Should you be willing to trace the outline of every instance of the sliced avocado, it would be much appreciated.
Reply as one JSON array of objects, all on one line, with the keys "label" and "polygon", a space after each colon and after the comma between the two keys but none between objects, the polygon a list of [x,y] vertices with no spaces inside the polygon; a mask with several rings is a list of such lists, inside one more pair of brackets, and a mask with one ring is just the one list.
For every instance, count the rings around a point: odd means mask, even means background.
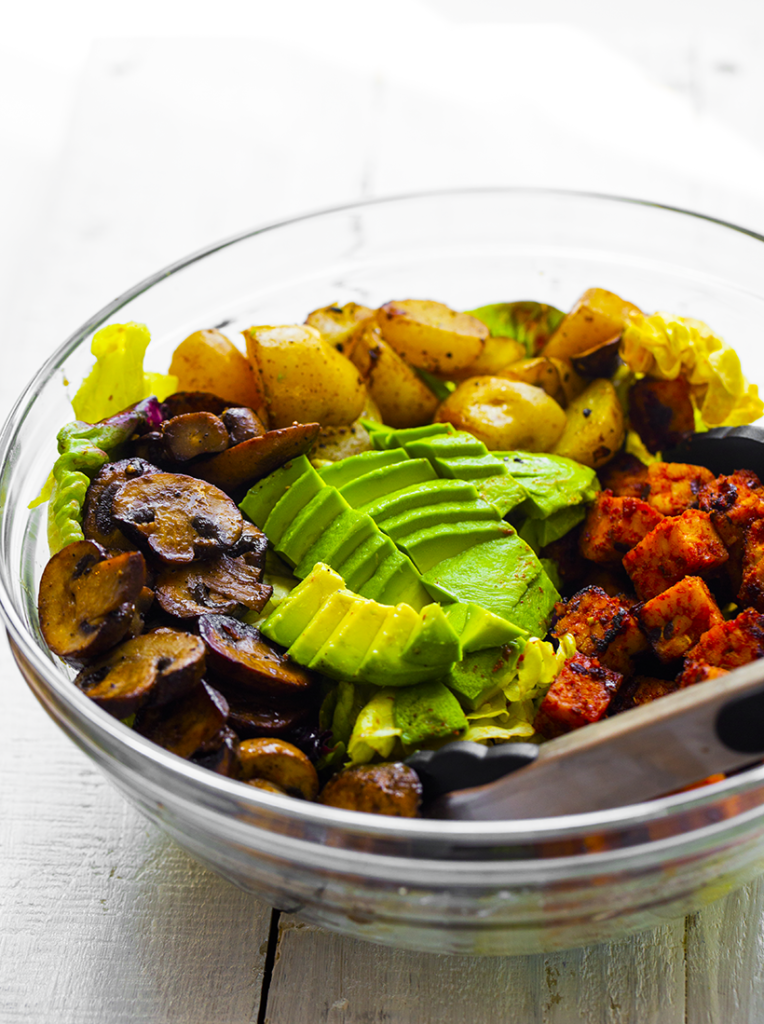
[{"label": "sliced avocado", "polygon": [[[351,507],[357,508],[365,505],[382,496],[416,484],[437,479],[437,474],[426,459],[406,459],[393,465],[375,469],[350,481],[340,488],[340,492]],[[367,453],[370,454],[395,454],[391,453]]]},{"label": "sliced avocado", "polygon": [[352,509],[347,509],[334,519],[327,528],[308,549],[295,569],[295,574],[299,577],[306,575],[316,563],[321,562],[336,567],[343,563],[357,547],[379,531],[371,518]]},{"label": "sliced avocado", "polygon": [[527,518],[519,531],[519,535],[537,552],[547,545],[563,537],[586,517],[586,506],[582,504],[565,507],[555,512],[545,519]]},{"label": "sliced avocado", "polygon": [[343,577],[347,588],[357,593],[395,549],[394,543],[381,532],[377,532],[357,548],[344,563],[334,566]]},{"label": "sliced avocado", "polygon": [[260,628],[264,636],[285,647],[291,646],[320,608],[332,594],[343,588],[344,584],[342,578],[325,565],[318,565],[288,596],[265,621]]},{"label": "sliced avocado", "polygon": [[331,593],[293,642],[288,649],[288,656],[303,666],[309,666],[311,661],[345,616],[350,607],[355,603],[364,600],[345,589],[341,589]]},{"label": "sliced avocado", "polygon": [[[453,435],[456,431],[450,423],[433,423],[417,427],[387,431],[384,435],[380,434],[380,442],[384,441],[384,447],[400,446],[405,448],[407,444],[424,438],[445,435]],[[376,435],[371,435],[376,447],[379,443]]]},{"label": "sliced avocado", "polygon": [[484,456],[487,452],[485,445],[471,434],[462,431],[447,435],[425,436],[403,442],[408,453],[412,458],[421,457],[428,458],[434,465],[438,461],[448,461],[454,458],[471,456],[475,457]]},{"label": "sliced avocado", "polygon": [[527,496],[525,489],[509,475],[491,475],[473,481],[481,498],[495,506],[500,515],[505,516],[523,502]]},{"label": "sliced avocado", "polygon": [[322,468],[319,473],[326,484],[340,489],[349,482],[374,470],[406,460],[406,453],[398,449],[388,450],[363,452],[338,461]]},{"label": "sliced avocado", "polygon": [[421,611],[419,625],[411,634],[402,655],[403,661],[410,665],[424,665],[450,663],[462,657],[462,650],[458,635],[444,613],[442,607],[436,603],[431,603]]},{"label": "sliced avocado", "polygon": [[311,660],[309,667],[337,679],[354,680],[362,678],[359,673],[360,668],[368,650],[387,617],[389,609],[373,601],[360,599],[350,605],[345,615],[334,630]]},{"label": "sliced avocado", "polygon": [[459,637],[462,649],[466,653],[502,646],[528,634],[526,631],[483,607],[474,603],[458,603],[444,606],[443,612]]},{"label": "sliced avocado", "polygon": [[382,496],[375,500],[359,507],[359,511],[365,512],[377,521],[395,516],[411,509],[440,502],[477,501],[478,493],[471,483],[458,480],[445,480],[438,478],[410,486]]},{"label": "sliced avocado", "polygon": [[495,541],[514,532],[510,526],[502,521],[481,520],[477,522],[446,523],[413,532],[396,540],[399,547],[407,553],[419,571],[424,574],[445,560],[451,559],[468,549],[480,546],[487,542]]},{"label": "sliced avocado", "polygon": [[255,525],[262,529],[273,508],[284,494],[287,488],[306,472],[306,468],[312,468],[306,456],[299,456],[260,480],[250,488],[239,506]]},{"label": "sliced avocado", "polygon": [[418,611],[431,602],[430,596],[421,583],[421,576],[407,555],[395,549],[380,565],[368,581],[359,588],[359,593],[363,596],[385,605],[394,605],[404,601]]},{"label": "sliced avocado", "polygon": [[[386,608],[386,615],[382,625],[372,640],[360,667],[359,677],[370,683],[381,686],[400,686],[411,685],[424,680],[418,674],[425,670],[416,669],[409,673],[401,671],[401,658],[410,637],[414,630],[419,628],[421,620],[419,615],[408,604]],[[441,665],[434,671],[441,675],[443,669]]]},{"label": "sliced avocado", "polygon": [[526,490],[528,497],[517,509],[517,514],[543,519],[565,507],[591,501],[600,487],[594,470],[565,457],[521,451],[509,452],[497,452],[496,456],[504,463],[510,473]]},{"label": "sliced avocado", "polygon": [[497,694],[512,677],[522,645],[516,644],[502,647],[496,647],[471,653],[452,666],[444,683],[455,693],[460,703],[470,711],[474,710]]},{"label": "sliced avocado", "polygon": [[[476,603],[537,636],[545,636],[548,617],[559,596],[544,572],[534,552],[514,532],[501,539],[474,546],[449,559],[444,560],[423,576],[423,583],[436,600],[448,602]],[[532,584],[536,585],[533,593],[527,593]]]},{"label": "sliced avocado", "polygon": [[395,726],[401,729],[401,740],[405,747],[419,747],[425,743],[449,737],[455,737],[467,727],[467,719],[457,699],[441,682],[433,681],[402,689],[396,695],[394,710]]},{"label": "sliced avocado", "polygon": [[297,515],[290,526],[283,534],[278,545],[277,552],[292,565],[298,564],[311,546],[340,514],[348,510],[349,506],[334,488],[326,487],[317,493],[307,506]]},{"label": "sliced avocado", "polygon": [[308,465],[304,473],[286,487],[283,495],[276,503],[268,516],[262,529],[274,547],[278,547],[278,543],[284,533],[289,527],[294,519],[322,488],[326,486],[312,466]]},{"label": "sliced avocado", "polygon": [[465,521],[476,522],[482,520],[499,521],[500,517],[493,506],[478,499],[473,501],[445,502],[415,508],[384,519],[377,518],[377,523],[382,530],[395,540],[414,531],[442,524],[457,523]]}]

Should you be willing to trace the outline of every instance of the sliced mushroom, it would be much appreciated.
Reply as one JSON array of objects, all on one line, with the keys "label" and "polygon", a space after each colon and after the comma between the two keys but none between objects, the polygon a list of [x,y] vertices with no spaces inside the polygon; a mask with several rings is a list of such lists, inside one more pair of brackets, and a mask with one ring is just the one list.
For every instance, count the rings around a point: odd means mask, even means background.
[{"label": "sliced mushroom", "polygon": [[232,685],[247,694],[259,694],[268,699],[288,697],[299,698],[309,693],[314,685],[314,678],[310,672],[291,661],[267,642],[255,627],[221,615],[204,615],[199,618],[199,632],[207,648],[207,659],[209,667],[221,681],[221,685]]},{"label": "sliced mushroom", "polygon": [[135,544],[125,536],[115,521],[113,515],[113,502],[115,494],[125,482],[147,474],[159,472],[156,466],[141,458],[135,457],[107,464],[100,469],[88,488],[83,509],[83,532],[86,538],[96,541],[109,551],[135,550]]},{"label": "sliced mushroom", "polygon": [[286,789],[282,786],[262,778],[255,778],[253,779],[247,780],[247,784],[255,788],[280,795],[289,795]]},{"label": "sliced mushroom", "polygon": [[244,407],[230,407],[224,411],[221,418],[228,432],[231,445],[234,446],[251,439],[265,434],[266,430],[259,418],[251,409]]},{"label": "sliced mushroom", "polygon": [[39,591],[39,613],[41,630],[49,648],[60,657],[74,664],[80,664],[99,655],[121,641],[127,635],[133,620],[135,605],[145,584],[145,562],[140,552],[127,552],[109,558],[103,547],[90,540],[83,540],[66,546],[49,560],[42,575]]},{"label": "sliced mushroom", "polygon": [[164,419],[170,419],[177,416],[191,413],[208,412],[219,417],[232,403],[213,393],[201,391],[180,391],[171,395],[161,403],[161,411]]},{"label": "sliced mushroom", "polygon": [[133,615],[128,633],[126,638],[130,639],[139,635],[144,631],[147,618],[154,601],[154,591],[145,585],[142,589],[135,602]]},{"label": "sliced mushroom", "polygon": [[320,425],[316,423],[294,425],[270,431],[236,445],[219,454],[200,461],[193,467],[196,474],[230,494],[238,494],[242,489],[270,473],[291,459],[310,451],[320,432]]},{"label": "sliced mushroom", "polygon": [[[229,705],[229,723],[242,739],[262,737],[283,738],[308,718],[312,708],[308,705],[293,708],[273,707],[251,697],[244,697],[235,690],[226,695]],[[222,681],[218,683],[225,693],[226,687]]]},{"label": "sliced mushroom", "polygon": [[211,611],[229,615],[243,607],[259,612],[264,608],[272,593],[272,587],[261,583],[262,569],[248,563],[246,554],[235,558],[222,554],[216,559],[180,567],[167,566],[160,573],[156,582],[156,596],[159,604],[165,612],[178,618],[192,618]]},{"label": "sliced mushroom", "polygon": [[264,570],[266,553],[268,549],[268,540],[264,533],[249,521],[244,520],[241,536],[229,553],[234,557],[245,556],[246,563]]},{"label": "sliced mushroom", "polygon": [[309,801],[315,800],[319,789],[319,783],[316,769],[304,753],[292,744],[280,739],[260,738],[246,740],[239,744],[238,753],[242,768],[242,777],[245,782],[256,778],[278,785],[291,795],[297,795]]},{"label": "sliced mushroom", "polygon": [[319,802],[343,809],[394,816],[414,817],[418,815],[422,797],[422,786],[418,774],[407,765],[398,762],[394,763],[356,765],[342,770],[327,782],[319,798]]},{"label": "sliced mushroom", "polygon": [[203,411],[182,414],[165,421],[162,426],[162,439],[169,458],[176,462],[185,462],[203,455],[209,455],[223,452],[229,447],[230,441],[229,434],[224,421],[212,413]]},{"label": "sliced mushroom", "polygon": [[164,445],[161,430],[152,430],[134,436],[131,441],[131,450],[134,457],[161,466],[167,461],[167,454]]},{"label": "sliced mushroom", "polygon": [[238,755],[239,737],[229,726],[225,725],[216,735],[194,754],[193,758],[194,762],[218,774],[238,779],[241,773],[241,766]]},{"label": "sliced mushroom", "polygon": [[115,520],[127,534],[146,544],[151,551],[168,564],[181,564],[191,562],[196,558],[211,557],[231,548],[240,538],[243,525],[241,513],[233,501],[215,486],[188,475],[157,472],[124,483],[114,496],[113,511]]},{"label": "sliced mushroom", "polygon": [[166,629],[160,629],[125,642],[105,656],[81,671],[74,683],[97,704],[116,717],[125,719],[146,704],[162,705],[177,699],[193,690],[201,680],[205,669],[205,646],[199,638],[190,634]]},{"label": "sliced mushroom", "polygon": [[191,692],[167,705],[145,708],[139,712],[134,728],[140,734],[180,757],[189,758],[220,733],[228,715],[228,706],[224,696],[202,680]]},{"label": "sliced mushroom", "polygon": [[621,337],[620,333],[606,342],[572,357],[571,362],[575,371],[583,376],[591,378],[609,378],[613,376],[621,362],[620,355],[620,345]]}]

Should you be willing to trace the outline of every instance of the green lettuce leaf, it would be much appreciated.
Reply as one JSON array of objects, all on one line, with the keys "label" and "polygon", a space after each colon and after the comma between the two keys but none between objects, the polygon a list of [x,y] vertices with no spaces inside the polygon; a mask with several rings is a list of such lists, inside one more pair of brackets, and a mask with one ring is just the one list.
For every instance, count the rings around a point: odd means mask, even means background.
[{"label": "green lettuce leaf", "polygon": [[348,754],[353,764],[367,763],[378,755],[383,761],[389,757],[402,730],[394,722],[394,709],[397,692],[393,689],[385,689],[378,692],[360,711],[354,725],[348,746]]},{"label": "green lettuce leaf", "polygon": [[537,356],[566,314],[552,306],[532,301],[516,301],[518,302],[491,304],[469,311],[469,314],[475,317],[485,324],[493,336],[512,338],[524,345],[529,357]]}]

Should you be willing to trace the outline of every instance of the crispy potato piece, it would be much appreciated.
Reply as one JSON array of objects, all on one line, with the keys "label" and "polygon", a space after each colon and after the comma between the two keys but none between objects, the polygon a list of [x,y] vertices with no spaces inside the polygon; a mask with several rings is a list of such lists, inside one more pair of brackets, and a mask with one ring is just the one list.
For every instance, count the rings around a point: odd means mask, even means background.
[{"label": "crispy potato piece", "polygon": [[522,359],[494,375],[503,377],[509,380],[522,382],[539,387],[543,390],[561,406],[567,404],[565,394],[560,377],[559,365],[561,361],[557,360],[553,361],[544,357]]},{"label": "crispy potato piece", "polygon": [[438,405],[438,399],[408,364],[383,339],[377,326],[361,329],[352,354],[352,360],[366,382],[367,388],[385,423],[397,429],[429,424]]},{"label": "crispy potato piece", "polygon": [[639,613],[640,623],[656,654],[662,661],[668,662],[684,656],[699,640],[703,633],[724,621],[723,617],[705,582],[697,576],[688,576],[643,605]]},{"label": "crispy potato piece", "polygon": [[632,497],[646,501],[650,491],[650,486],[648,480],[648,467],[633,455],[621,452],[600,471],[598,475],[604,490],[611,490],[616,497]]},{"label": "crispy potato piece", "polygon": [[389,301],[377,311],[376,316],[383,338],[394,350],[411,364],[419,368],[448,376],[451,371],[467,367],[477,360],[489,335],[488,328],[478,319],[468,314],[455,312],[442,303],[425,300]]},{"label": "crispy potato piece", "polygon": [[640,313],[638,308],[611,292],[598,288],[593,288],[586,291],[556,329],[542,351],[542,355],[569,359],[582,353],[594,350],[621,334],[630,317]]},{"label": "crispy potato piece", "polygon": [[631,675],[633,658],[648,648],[647,641],[639,628],[637,617],[622,596],[610,596],[598,586],[588,586],[576,594],[566,602],[559,602],[555,607],[556,621],[551,631],[552,635],[558,638],[567,633],[573,634],[577,650],[590,657],[596,657],[601,664],[623,675]]},{"label": "crispy potato piece", "polygon": [[175,349],[169,371],[178,378],[178,390],[210,392],[224,396],[230,404],[243,406],[258,410],[264,405],[264,391],[256,364],[251,364],[233,343],[217,330],[200,330],[190,335]]},{"label": "crispy potato piece", "polygon": [[242,442],[218,454],[194,463],[193,470],[194,474],[214,485],[226,493],[240,497],[240,492],[292,459],[311,450],[319,434],[319,423],[302,423],[269,431],[261,435]]},{"label": "crispy potato piece", "polygon": [[625,553],[630,550],[664,518],[646,502],[632,497],[614,497],[611,491],[603,491],[598,494],[587,515],[580,537],[580,551],[584,558],[599,563],[620,563]]},{"label": "crispy potato piece", "polygon": [[618,673],[603,667],[597,659],[577,652],[565,664],[542,701],[534,723],[534,728],[548,739],[600,720],[604,717],[621,685],[623,677]]},{"label": "crispy potato piece", "polygon": [[593,382],[576,398],[568,405],[566,428],[550,451],[555,454],[571,458],[583,464],[596,469],[608,462],[622,445],[625,434],[625,424],[622,408],[612,383],[604,378]]},{"label": "crispy potato piece", "polygon": [[361,413],[365,400],[365,387],[355,367],[312,326],[257,326],[244,332],[249,360],[260,368],[271,427],[280,428],[296,423],[318,423],[324,426],[343,425],[353,423]]},{"label": "crispy potato piece", "polygon": [[138,712],[135,728],[137,732],[180,757],[188,759],[207,743],[219,734],[228,717],[228,706],[224,696],[203,681],[189,693],[168,705],[144,709]]},{"label": "crispy potato piece", "polygon": [[358,326],[376,316],[374,309],[352,302],[341,307],[334,305],[321,308],[311,312],[305,320],[305,324],[318,330],[324,340],[346,356],[350,357]]},{"label": "crispy potato piece", "polygon": [[[460,369],[451,369],[447,375],[448,379],[456,381],[464,380],[470,377],[484,375],[497,376],[501,375],[510,367],[514,367],[519,360],[524,360],[526,353],[525,346],[511,338],[493,336],[489,335],[485,341],[483,349],[475,361]],[[528,383],[536,383],[534,380]]]},{"label": "crispy potato piece", "polygon": [[738,596],[739,600],[744,604],[753,606],[759,611],[764,612],[764,518],[753,522],[746,535],[742,567],[742,581]]},{"label": "crispy potato piece", "polygon": [[720,568],[728,560],[728,554],[707,513],[697,510],[687,510],[681,516],[665,518],[624,557],[623,564],[642,600],[648,600],[668,589],[686,576],[706,576]]},{"label": "crispy potato piece", "polygon": [[678,676],[676,681],[679,688],[683,688],[728,674],[729,670],[708,664],[705,662],[688,658],[685,660],[683,672]]},{"label": "crispy potato piece", "polygon": [[372,450],[373,446],[369,434],[359,421],[349,426],[321,428],[317,439],[311,451],[311,458],[332,461],[338,461],[356,454]]},{"label": "crispy potato piece", "polygon": [[566,415],[559,405],[540,388],[527,384],[498,377],[474,377],[463,382],[438,408],[434,418],[436,422],[449,422],[458,430],[467,430],[485,444],[489,450],[503,450],[550,451],[565,429]]},{"label": "crispy potato piece", "polygon": [[320,794],[319,802],[327,805],[344,809],[393,816],[414,817],[418,816],[422,800],[422,786],[418,775],[413,769],[401,763],[391,763],[356,765],[343,769],[329,780]]},{"label": "crispy potato piece", "polygon": [[700,641],[688,652],[688,658],[692,661],[704,662],[709,665],[729,670],[748,663],[764,656],[764,615],[754,609],[747,609],[732,620],[715,625],[700,637]]},{"label": "crispy potato piece", "polygon": [[647,472],[647,480],[650,489],[646,499],[650,505],[666,516],[677,516],[689,508],[697,508],[701,491],[707,485],[713,483],[714,478],[712,473],[704,467],[679,463],[656,462],[649,466]]},{"label": "crispy potato piece", "polygon": [[650,452],[654,453],[678,444],[685,434],[694,430],[694,414],[690,394],[690,387],[686,378],[680,377],[673,380],[661,380],[646,378],[636,382],[629,390],[629,415],[632,426]]},{"label": "crispy potato piece", "polygon": [[308,801],[316,800],[319,789],[318,776],[312,763],[304,753],[292,744],[280,739],[268,738],[246,739],[239,745],[238,752],[242,768],[242,777],[245,782],[256,778],[278,785],[291,795],[299,796]]}]

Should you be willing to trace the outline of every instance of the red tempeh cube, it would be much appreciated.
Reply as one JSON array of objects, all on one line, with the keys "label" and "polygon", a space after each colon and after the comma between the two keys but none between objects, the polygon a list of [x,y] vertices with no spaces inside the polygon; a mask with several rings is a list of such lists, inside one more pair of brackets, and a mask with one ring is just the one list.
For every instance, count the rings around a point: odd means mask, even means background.
[{"label": "red tempeh cube", "polygon": [[639,614],[640,622],[655,652],[661,660],[667,662],[681,657],[700,640],[701,635],[724,620],[714,598],[703,580],[695,576],[688,576],[643,605]]},{"label": "red tempeh cube", "polygon": [[698,505],[698,497],[705,486],[713,484],[715,478],[711,471],[703,467],[690,464],[655,462],[648,467],[647,477],[650,488],[646,501],[665,516],[677,516],[687,509]]},{"label": "red tempeh cube", "polygon": [[567,633],[572,634],[578,651],[587,656],[597,658],[601,664],[623,675],[630,675],[632,659],[635,655],[648,649],[648,644],[627,601],[622,596],[609,596],[601,587],[589,586],[580,591],[564,603],[560,601],[555,607],[555,612],[558,617],[552,629],[552,635],[558,638]]},{"label": "red tempeh cube", "polygon": [[641,600],[648,600],[663,592],[688,575],[703,576],[715,571],[727,561],[728,553],[721,539],[711,523],[708,513],[697,510],[687,510],[680,516],[665,518],[634,548],[622,560]]},{"label": "red tempeh cube", "polygon": [[537,731],[548,738],[562,734],[599,720],[604,717],[622,682],[623,676],[602,666],[597,659],[577,653],[568,660],[548,691],[537,713],[534,725]]},{"label": "red tempeh cube", "polygon": [[730,669],[746,664],[764,656],[764,615],[754,609],[747,609],[734,619],[714,626],[702,635],[698,643],[690,650],[688,657],[693,661],[700,661],[719,668]]},{"label": "red tempeh cube", "polygon": [[607,490],[597,495],[584,523],[579,543],[581,553],[586,559],[599,563],[620,562],[626,552],[630,550],[664,518],[659,512],[646,502],[634,497],[617,497]]}]

